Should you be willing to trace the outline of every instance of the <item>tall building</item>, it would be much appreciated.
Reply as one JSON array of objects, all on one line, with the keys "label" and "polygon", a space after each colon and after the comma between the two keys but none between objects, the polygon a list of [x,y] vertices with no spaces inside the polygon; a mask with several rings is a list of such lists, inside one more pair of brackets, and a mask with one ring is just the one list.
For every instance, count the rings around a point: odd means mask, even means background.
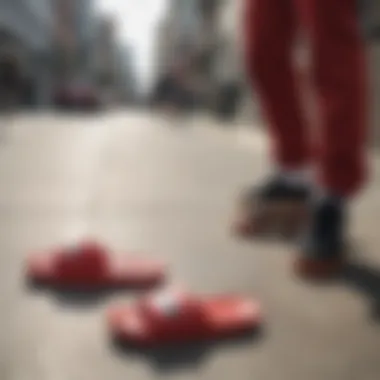
[{"label": "tall building", "polygon": [[157,37],[157,72],[158,80],[177,63],[180,62],[187,66],[187,75],[192,86],[192,91],[196,93],[198,99],[204,99],[204,103],[210,103],[212,96],[214,86],[213,73],[213,63],[218,44],[216,30],[217,32],[217,19],[216,15],[219,8],[220,2],[213,0],[171,0],[169,4],[167,17],[162,24]]},{"label": "tall building", "polygon": [[171,27],[170,23],[168,19],[163,19],[157,30],[155,48],[155,54],[154,58],[155,66],[155,74],[157,78],[164,74],[168,67],[170,61],[169,56],[169,52],[171,52],[173,48],[174,43],[173,41],[174,37],[171,31]]},{"label": "tall building", "polygon": [[218,92],[223,93],[223,87],[228,91],[234,89],[237,99],[236,116],[242,119],[251,120],[258,114],[257,103],[253,101],[250,86],[246,74],[243,58],[243,47],[242,22],[245,0],[225,0],[222,5],[218,17],[218,33],[220,40],[218,53],[215,61],[214,70],[220,91]]},{"label": "tall building", "polygon": [[370,119],[373,132],[371,141],[378,149],[380,146],[380,4],[378,1],[374,1],[371,8],[369,8],[365,14],[367,16],[364,20],[364,28],[370,38],[370,64],[372,75],[370,82],[370,97],[371,101],[370,110]]},{"label": "tall building", "polygon": [[218,59],[218,53],[220,49],[219,16],[223,3],[219,0],[198,0],[197,4],[199,8],[201,17],[201,26],[197,52],[195,59],[196,68],[198,75],[200,85],[201,83],[200,94],[203,97],[206,108],[214,109],[216,104],[218,93],[218,79],[216,75],[215,69]]},{"label": "tall building", "polygon": [[376,1],[362,0],[358,4],[359,13],[361,19],[362,29],[365,35],[371,38],[375,38],[375,39],[380,37],[380,2]]},{"label": "tall building", "polygon": [[35,0],[31,1],[21,0],[6,1],[0,1],[0,59],[3,54],[12,54],[16,60],[21,71],[25,86],[28,90],[24,101],[31,104],[40,105],[47,103],[50,97],[50,91],[51,79],[50,75],[51,59],[51,39],[53,32],[53,11],[51,5],[50,0]]},{"label": "tall building", "polygon": [[92,80],[91,73],[91,54],[95,29],[95,15],[94,0],[75,0],[76,10],[75,26],[77,43],[78,67],[78,76],[83,79],[88,81]]},{"label": "tall building", "polygon": [[157,37],[157,51],[156,58],[158,75],[167,70],[173,63],[181,57],[182,58],[186,55],[191,55],[193,51],[197,48],[201,35],[201,19],[200,10],[198,6],[198,0],[169,0],[168,12],[160,27]]},{"label": "tall building", "polygon": [[137,81],[134,63],[133,55],[130,46],[121,44],[117,46],[116,67],[116,81],[115,85],[119,100],[124,104],[131,104],[135,102],[137,97]]},{"label": "tall building", "polygon": [[136,91],[136,78],[133,66],[133,59],[131,50],[129,46],[125,44],[116,41],[114,23],[112,19],[104,18],[101,23],[101,28],[98,42],[96,58],[94,61],[94,70],[98,86],[102,89],[103,93],[109,96],[109,100],[113,103],[116,102],[126,104],[133,101]]},{"label": "tall building", "polygon": [[52,22],[52,16],[50,0],[40,0],[32,1],[18,0],[6,1],[0,1],[0,31],[16,39],[27,48],[38,50],[46,49],[50,42]]},{"label": "tall building", "polygon": [[242,72],[241,51],[241,44],[242,40],[240,35],[241,29],[240,17],[242,14],[242,9],[243,0],[225,0],[219,14],[218,27],[218,32],[220,40],[220,47],[218,53],[218,59],[215,66],[216,68],[216,74],[220,81],[227,81],[240,79],[240,76]]},{"label": "tall building", "polygon": [[57,80],[66,80],[71,73],[74,63],[74,59],[76,47],[76,43],[73,17],[74,17],[73,4],[73,0],[54,0],[54,13],[55,27],[54,40],[56,63],[56,71]]},{"label": "tall building", "polygon": [[97,79],[102,85],[110,85],[114,82],[116,62],[116,50],[115,21],[110,17],[101,16],[97,21],[94,51],[94,62]]},{"label": "tall building", "polygon": [[93,0],[53,0],[55,7],[55,40],[57,59],[57,66],[58,76],[64,80],[78,78],[85,79],[90,71],[92,42],[95,25],[95,13]]}]

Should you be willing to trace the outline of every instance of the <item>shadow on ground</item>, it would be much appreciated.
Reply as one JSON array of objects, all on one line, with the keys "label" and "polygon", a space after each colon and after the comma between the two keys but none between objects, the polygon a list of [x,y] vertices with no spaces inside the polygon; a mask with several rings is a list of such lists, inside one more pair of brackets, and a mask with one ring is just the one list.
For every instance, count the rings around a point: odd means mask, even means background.
[{"label": "shadow on ground", "polygon": [[133,293],[133,294],[138,296],[148,289],[140,289],[113,287],[109,288],[93,289],[89,290],[73,289],[54,286],[48,286],[36,283],[29,283],[28,285],[29,291],[37,293],[43,293],[52,297],[60,306],[84,309],[98,306],[99,305],[109,298],[121,292]]},{"label": "shadow on ground", "polygon": [[343,282],[348,286],[361,294],[367,298],[370,306],[370,314],[371,320],[380,323],[380,269],[368,266],[367,264],[360,262],[350,263],[347,267],[345,272],[342,277]]},{"label": "shadow on ground", "polygon": [[365,260],[366,255],[362,254],[365,252],[365,247],[354,242],[350,242],[347,255],[349,256],[349,260],[340,276],[329,280],[316,281],[315,284],[328,286],[331,284],[342,284],[367,299],[369,304],[369,317],[372,322],[380,323],[380,268],[368,264]]},{"label": "shadow on ground", "polygon": [[136,356],[148,361],[154,370],[161,373],[165,373],[181,369],[189,368],[193,369],[200,366],[215,350],[228,349],[236,349],[247,346],[261,341],[264,335],[264,330],[262,328],[238,337],[230,338],[209,342],[185,344],[180,344],[161,346],[157,348],[141,348],[133,346],[115,339],[111,341],[112,348],[121,356],[126,356],[130,357]]}]

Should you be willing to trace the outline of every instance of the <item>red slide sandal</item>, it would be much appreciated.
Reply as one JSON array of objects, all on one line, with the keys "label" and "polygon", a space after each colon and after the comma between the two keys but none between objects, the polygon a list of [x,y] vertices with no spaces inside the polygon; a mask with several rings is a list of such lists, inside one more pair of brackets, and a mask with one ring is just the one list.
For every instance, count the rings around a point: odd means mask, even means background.
[{"label": "red slide sandal", "polygon": [[41,254],[32,255],[28,260],[26,269],[27,273],[27,277],[30,282],[42,285],[84,290],[125,287],[141,288],[150,287],[157,285],[163,281],[165,276],[165,268],[161,263],[141,258],[123,257],[114,257],[103,247],[97,243],[89,242],[84,242],[74,246],[65,247]]},{"label": "red slide sandal", "polygon": [[260,307],[257,302],[237,296],[225,296],[201,297],[182,292],[170,291],[146,297],[134,304],[129,305],[110,307],[107,316],[107,322],[112,336],[120,342],[142,347],[150,347],[162,344],[179,343],[185,343],[218,339],[248,333],[260,326],[262,320]]}]

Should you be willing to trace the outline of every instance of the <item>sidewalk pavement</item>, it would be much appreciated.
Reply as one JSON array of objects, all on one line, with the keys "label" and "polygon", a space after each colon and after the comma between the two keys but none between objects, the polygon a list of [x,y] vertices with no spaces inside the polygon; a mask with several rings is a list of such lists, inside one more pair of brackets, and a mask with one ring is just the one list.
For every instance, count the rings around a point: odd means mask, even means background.
[{"label": "sidewalk pavement", "polygon": [[[267,169],[265,138],[256,130],[251,144],[246,144],[248,137],[200,118],[182,128],[151,114],[113,112],[91,116],[75,117],[48,115],[15,121],[8,137],[0,148],[0,346],[0,380],[126,380],[174,379],[179,380],[253,380],[380,380],[380,321],[375,312],[380,303],[379,165],[375,163],[376,173],[373,181],[355,208],[352,235],[356,263],[344,279],[324,286],[303,283],[293,276],[291,268],[296,247],[279,242],[242,242],[231,236],[229,228],[237,194],[242,187],[257,180]],[[24,285],[23,270],[24,260],[30,252],[65,242],[75,235],[96,237],[119,254],[130,250],[167,261],[170,268],[170,282],[201,292],[239,292],[259,299],[265,312],[265,324],[262,335],[245,344],[203,345],[180,349],[141,353],[120,353],[113,349],[108,338],[104,318],[105,308],[111,303],[130,300],[134,294],[124,293],[92,303],[80,303],[52,293],[30,293]]]}]

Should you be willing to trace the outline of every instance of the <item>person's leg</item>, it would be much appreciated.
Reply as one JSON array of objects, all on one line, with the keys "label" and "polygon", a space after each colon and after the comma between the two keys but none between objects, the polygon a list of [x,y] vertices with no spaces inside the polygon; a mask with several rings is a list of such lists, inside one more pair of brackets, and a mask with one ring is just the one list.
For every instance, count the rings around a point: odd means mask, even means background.
[{"label": "person's leg", "polygon": [[245,21],[245,40],[246,62],[248,73],[253,89],[258,94],[267,123],[273,147],[274,163],[281,168],[290,169],[297,169],[306,165],[309,158],[308,133],[305,123],[297,80],[297,73],[294,68],[293,57],[293,51],[298,31],[295,8],[292,0],[246,0]]},{"label": "person's leg", "polygon": [[294,0],[305,26],[305,30],[310,39],[313,66],[312,73],[318,102],[320,129],[320,146],[317,151],[320,173],[317,184],[320,189],[319,199],[314,202],[310,226],[299,262],[299,270],[307,274],[321,274],[335,272],[340,266],[344,249],[346,213],[349,200],[362,186],[366,173],[366,117],[366,71],[364,45],[360,33],[356,0]]},{"label": "person's leg", "polygon": [[270,232],[283,233],[283,227],[297,230],[296,226],[302,220],[301,215],[308,196],[308,187],[305,180],[305,168],[309,160],[309,150],[308,131],[302,110],[299,89],[297,83],[297,74],[293,62],[293,53],[298,29],[295,8],[292,0],[246,0],[245,19],[245,41],[246,61],[248,72],[254,91],[258,94],[267,123],[274,157],[275,173],[266,181],[248,192],[243,198],[243,204],[239,212],[235,227],[237,233],[248,238],[253,234]]},{"label": "person's leg", "polygon": [[311,0],[294,0],[298,7],[306,32],[309,37],[312,60],[312,77],[317,96],[318,106],[320,113],[320,145],[317,150],[320,167],[320,179],[322,187],[338,196],[351,196],[361,187],[366,173],[366,120],[367,116],[366,81],[366,69],[363,39],[360,32],[358,16],[357,0],[331,0],[327,1]]}]

